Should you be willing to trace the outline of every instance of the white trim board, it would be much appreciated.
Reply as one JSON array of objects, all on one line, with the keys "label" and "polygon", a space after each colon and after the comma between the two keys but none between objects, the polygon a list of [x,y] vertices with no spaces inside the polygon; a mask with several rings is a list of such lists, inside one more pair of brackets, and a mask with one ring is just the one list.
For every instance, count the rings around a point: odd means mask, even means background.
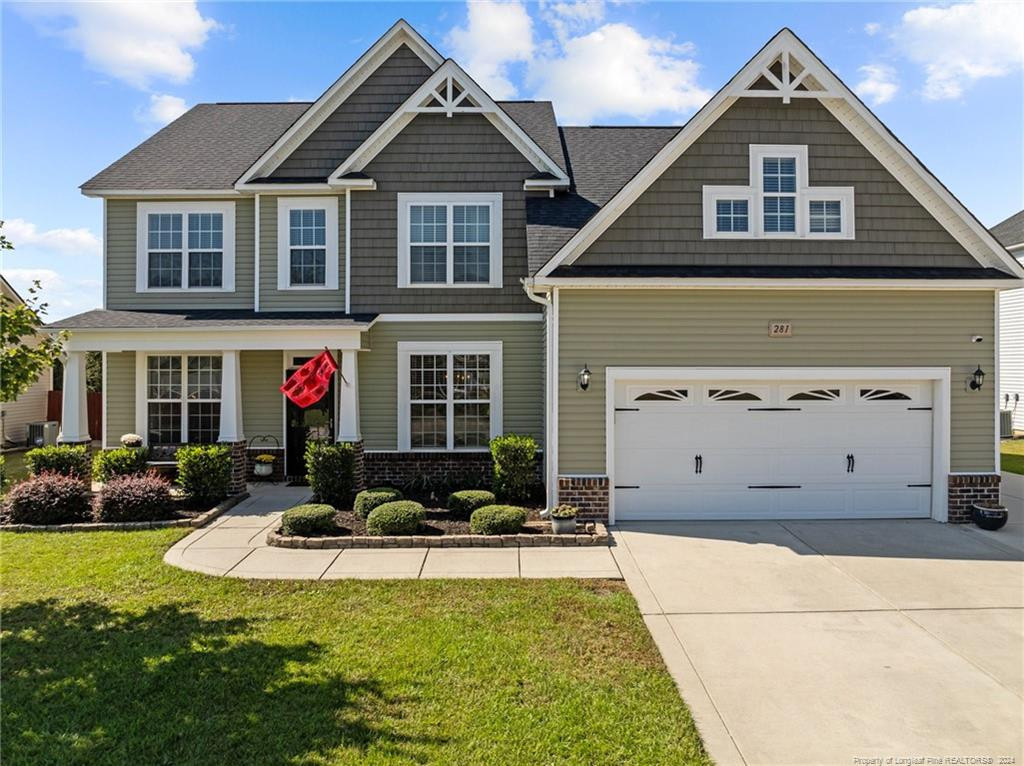
[{"label": "white trim board", "polygon": [[323,345],[340,350],[359,350],[361,346],[361,335],[369,326],[365,325],[346,329],[331,328],[321,325],[297,326],[256,329],[249,327],[212,327],[196,329],[168,328],[144,328],[93,330],[71,330],[66,346],[67,351],[139,351],[156,352],[165,351],[216,352],[232,350],[264,350],[269,349],[302,350],[308,347],[310,334],[315,332],[317,338]]},{"label": "white trim board", "polygon": [[370,325],[380,322],[470,322],[475,323],[484,322],[543,321],[544,317],[543,311],[535,313],[497,313],[493,314],[481,313],[420,313],[398,314],[379,314]]},{"label": "white trim board", "polygon": [[542,289],[552,287],[563,289],[703,289],[802,290],[843,290],[851,288],[881,290],[942,290],[946,289],[1013,290],[1020,288],[1020,282],[1010,279],[853,279],[833,278],[821,279],[799,278],[706,278],[640,277],[636,278],[572,277],[548,277],[529,280],[530,289]]},{"label": "white trim board", "polygon": [[437,70],[444,58],[402,18],[386,32],[319,97],[240,177],[236,183],[236,189],[254,178],[270,174],[318,127],[386,60],[405,43],[430,69]]},{"label": "white trim board", "polygon": [[[558,266],[572,264],[740,97],[816,97],[876,158],[957,241],[984,266],[998,268],[1024,279],[1024,270],[976,219],[819,59],[790,29],[783,28],[703,107],[681,129],[607,204],[563,245],[535,275],[539,278],[548,277]],[[751,92],[749,87],[763,76],[766,69],[780,57],[792,67],[794,59],[801,70],[795,76],[800,79],[811,77],[821,86],[805,93],[787,88]],[[794,89],[798,83],[794,80],[789,83]]]},{"label": "white trim board", "polygon": [[614,502],[615,470],[614,462],[615,444],[615,397],[616,383],[623,380],[767,380],[771,381],[800,380],[826,381],[833,380],[926,380],[932,382],[932,442],[933,446],[932,469],[932,499],[931,518],[945,522],[948,517],[948,482],[946,478],[950,473],[951,447],[951,370],[947,367],[657,367],[607,367],[605,371],[605,466],[609,483],[609,524],[615,524]]},{"label": "white trim board", "polygon": [[[454,114],[464,113],[481,114],[521,152],[538,171],[552,174],[555,180],[563,185],[569,181],[568,176],[508,115],[457,63],[448,59],[328,177],[328,184],[342,184],[347,173],[360,172],[420,113],[443,113],[450,117]],[[423,106],[426,101],[446,99],[442,107]],[[453,82],[461,89],[461,94],[453,97]],[[472,99],[476,106],[463,105],[467,99]],[[447,96],[441,96],[437,89],[446,90]]]}]

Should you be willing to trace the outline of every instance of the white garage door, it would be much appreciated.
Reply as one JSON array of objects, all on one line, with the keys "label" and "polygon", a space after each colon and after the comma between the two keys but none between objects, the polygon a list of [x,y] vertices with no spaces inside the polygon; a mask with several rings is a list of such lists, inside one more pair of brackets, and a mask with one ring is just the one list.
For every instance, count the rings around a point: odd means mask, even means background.
[{"label": "white garage door", "polygon": [[926,517],[930,516],[932,471],[932,387],[929,381],[788,381],[784,382],[730,381],[617,381],[615,394],[614,453],[615,520],[646,519],[701,519]]}]

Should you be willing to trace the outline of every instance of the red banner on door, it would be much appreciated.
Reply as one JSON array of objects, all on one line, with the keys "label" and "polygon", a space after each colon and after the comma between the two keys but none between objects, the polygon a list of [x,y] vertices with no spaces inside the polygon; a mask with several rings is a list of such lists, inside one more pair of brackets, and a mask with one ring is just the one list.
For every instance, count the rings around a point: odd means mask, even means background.
[{"label": "red banner on door", "polygon": [[337,371],[338,366],[330,352],[325,350],[296,370],[280,388],[281,392],[299,407],[306,408],[319,401],[328,391],[332,375]]}]

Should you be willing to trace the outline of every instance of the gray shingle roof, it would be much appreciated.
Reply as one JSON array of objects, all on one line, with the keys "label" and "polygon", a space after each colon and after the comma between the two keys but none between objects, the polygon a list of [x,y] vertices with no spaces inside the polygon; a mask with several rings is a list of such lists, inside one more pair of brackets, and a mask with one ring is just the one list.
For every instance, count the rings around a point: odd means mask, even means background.
[{"label": "gray shingle roof", "polygon": [[233,103],[199,104],[165,127],[82,185],[84,191],[124,189],[230,189],[238,178],[311,104],[303,102],[288,103]]},{"label": "gray shingle roof", "polygon": [[530,273],[536,272],[679,131],[679,127],[568,127],[559,129],[566,153],[572,185],[569,193],[550,198],[531,197],[527,201],[527,241]]},{"label": "gray shingle roof", "polygon": [[1006,247],[1024,244],[1024,209],[992,227],[990,231],[997,240]]},{"label": "gray shingle roof", "polygon": [[548,101],[503,101],[497,103],[512,119],[563,171],[567,171],[566,161],[552,103]]},{"label": "gray shingle roof", "polygon": [[126,329],[133,328],[156,329],[194,329],[240,327],[290,327],[316,325],[327,327],[341,327],[365,324],[373,320],[377,314],[348,314],[333,311],[273,312],[256,312],[249,310],[183,310],[149,311],[96,309],[50,323],[47,327],[53,329]]}]

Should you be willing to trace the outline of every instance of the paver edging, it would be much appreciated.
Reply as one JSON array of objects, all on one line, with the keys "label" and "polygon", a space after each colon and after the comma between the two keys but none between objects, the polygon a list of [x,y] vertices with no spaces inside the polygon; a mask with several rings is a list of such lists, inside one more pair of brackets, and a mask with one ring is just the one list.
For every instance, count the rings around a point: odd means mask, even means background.
[{"label": "paver edging", "polygon": [[75,532],[98,531],[129,531],[143,529],[180,528],[199,528],[214,520],[249,496],[247,491],[228,498],[209,510],[192,518],[151,521],[123,522],[88,522],[51,525],[36,525],[22,524],[0,525],[0,531],[19,532]]},{"label": "paver edging", "polygon": [[605,546],[611,544],[606,526],[600,522],[593,522],[594,533],[559,534],[545,533],[498,535],[457,534],[434,536],[417,535],[403,536],[338,536],[304,537],[282,535],[280,526],[267,534],[266,542],[269,547],[308,549],[384,548],[391,549],[415,547],[466,548],[518,547]]}]

